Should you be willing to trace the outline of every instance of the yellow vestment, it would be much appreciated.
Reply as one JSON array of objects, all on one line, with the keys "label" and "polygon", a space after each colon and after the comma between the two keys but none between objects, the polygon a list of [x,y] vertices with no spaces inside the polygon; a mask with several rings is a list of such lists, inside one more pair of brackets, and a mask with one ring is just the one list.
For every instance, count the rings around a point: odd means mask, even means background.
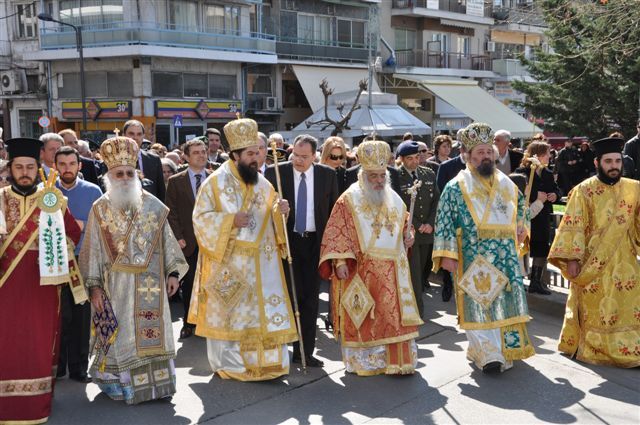
[{"label": "yellow vestment", "polygon": [[[594,364],[608,364],[623,367],[640,367],[640,266],[637,261],[640,244],[640,182],[624,178],[614,185],[603,184],[597,177],[592,177],[573,189],[563,218],[550,251],[549,262],[560,268],[564,277],[572,281],[559,346],[560,351],[570,355],[576,355],[578,360]],[[567,273],[568,260],[578,260],[582,269],[576,278],[571,278]]]},{"label": "yellow vestment", "polygon": [[[297,339],[295,324],[282,267],[281,256],[284,246],[284,233],[281,216],[275,208],[277,194],[269,182],[259,173],[256,185],[246,185],[240,177],[233,161],[227,161],[204,182],[196,200],[193,214],[194,230],[200,249],[188,321],[196,325],[195,334],[208,338],[208,354],[213,370],[222,377],[243,380],[260,380],[271,379],[288,373],[289,363],[286,344]],[[242,211],[250,214],[250,226],[241,229],[233,226],[235,214]]]}]

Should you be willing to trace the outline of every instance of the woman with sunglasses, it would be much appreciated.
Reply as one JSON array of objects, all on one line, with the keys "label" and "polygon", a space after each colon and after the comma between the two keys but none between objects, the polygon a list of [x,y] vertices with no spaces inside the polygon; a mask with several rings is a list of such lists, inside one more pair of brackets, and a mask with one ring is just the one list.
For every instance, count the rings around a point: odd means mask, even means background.
[{"label": "woman with sunglasses", "polygon": [[342,138],[335,136],[333,136],[326,139],[323,145],[320,163],[329,166],[335,170],[337,174],[339,195],[343,193],[346,189],[345,178],[345,174],[346,170],[345,166],[347,158],[347,153],[345,144]]}]

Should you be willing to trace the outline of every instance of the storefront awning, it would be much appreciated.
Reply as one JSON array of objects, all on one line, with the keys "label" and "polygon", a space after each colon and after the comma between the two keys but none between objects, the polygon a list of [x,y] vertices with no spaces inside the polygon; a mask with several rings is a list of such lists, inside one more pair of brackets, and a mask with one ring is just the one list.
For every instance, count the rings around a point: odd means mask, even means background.
[{"label": "storefront awning", "polygon": [[[336,94],[358,90],[360,80],[368,78],[368,69],[304,66],[294,65],[293,69],[303,90],[312,110],[315,111],[324,106],[324,97],[319,85],[323,79],[327,79],[329,87]],[[373,91],[376,92],[380,90],[377,83],[374,78],[373,85]]]},{"label": "storefront awning", "polygon": [[488,123],[494,130],[503,129],[509,130],[514,138],[529,138],[542,130],[510,109],[477,85],[477,81],[459,79],[437,80],[429,77],[414,75],[395,74],[394,77],[419,83],[421,87],[443,100],[467,116],[475,121]]}]

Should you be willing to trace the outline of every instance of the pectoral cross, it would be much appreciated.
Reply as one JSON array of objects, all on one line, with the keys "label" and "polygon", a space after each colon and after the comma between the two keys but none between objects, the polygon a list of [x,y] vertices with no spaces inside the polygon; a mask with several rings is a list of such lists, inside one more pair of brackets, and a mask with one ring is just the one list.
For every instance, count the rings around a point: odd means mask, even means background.
[{"label": "pectoral cross", "polygon": [[116,138],[120,137],[119,136],[120,131],[116,126],[116,129],[115,127],[113,131],[114,133]]},{"label": "pectoral cross", "polygon": [[147,276],[144,281],[147,287],[142,287],[137,289],[140,293],[144,293],[145,299],[147,303],[151,303],[156,295],[154,294],[159,294],[161,288],[153,287],[154,280],[151,276]]}]

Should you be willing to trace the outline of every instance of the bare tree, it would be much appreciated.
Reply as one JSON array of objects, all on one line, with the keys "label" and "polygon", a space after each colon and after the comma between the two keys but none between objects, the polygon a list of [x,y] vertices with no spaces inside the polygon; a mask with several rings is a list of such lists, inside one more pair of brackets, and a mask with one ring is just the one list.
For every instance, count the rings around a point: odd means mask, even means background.
[{"label": "bare tree", "polygon": [[329,96],[333,95],[334,89],[329,88],[327,80],[323,79],[319,86],[324,96],[324,118],[317,121],[306,121],[307,128],[317,124],[324,124],[320,131],[323,131],[332,125],[334,128],[331,133],[331,136],[337,136],[344,130],[349,130],[350,128],[348,124],[354,111],[360,109],[359,100],[363,92],[367,90],[368,86],[368,80],[364,79],[360,80],[358,93],[351,107],[346,115],[343,113],[345,105],[342,103],[337,104],[337,109],[340,115],[340,119],[336,121],[330,117],[328,112]]}]

